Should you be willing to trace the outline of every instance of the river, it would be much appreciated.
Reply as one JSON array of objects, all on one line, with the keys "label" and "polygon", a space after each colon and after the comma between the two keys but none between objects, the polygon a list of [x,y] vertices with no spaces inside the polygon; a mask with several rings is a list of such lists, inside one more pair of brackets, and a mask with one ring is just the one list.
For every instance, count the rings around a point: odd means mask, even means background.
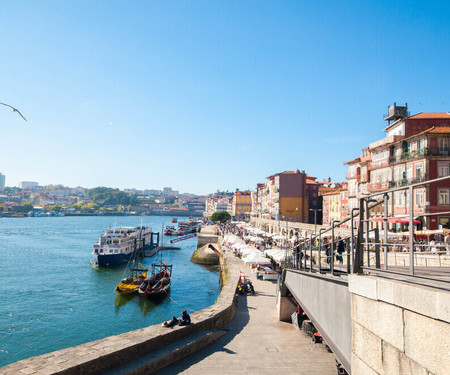
[{"label": "river", "polygon": [[[96,269],[89,264],[92,246],[110,225],[134,226],[145,225],[152,227],[154,232],[161,232],[162,224],[171,225],[169,217],[151,217],[123,216],[115,218],[108,216],[86,217],[0,218],[0,251],[2,255],[0,271],[0,292],[4,298],[0,306],[0,367],[19,360],[152,325],[170,319],[173,315],[181,317],[182,310],[196,311],[215,303],[220,292],[218,270],[197,265],[190,262],[190,258],[197,245],[197,238],[176,243],[182,250],[165,250],[162,257],[173,265],[172,286],[168,297],[156,304],[140,296],[118,296],[114,289],[124,274],[124,266],[113,269]],[[145,264],[149,265],[161,256],[158,254],[154,257],[145,259]],[[169,239],[165,238],[166,245]]]}]

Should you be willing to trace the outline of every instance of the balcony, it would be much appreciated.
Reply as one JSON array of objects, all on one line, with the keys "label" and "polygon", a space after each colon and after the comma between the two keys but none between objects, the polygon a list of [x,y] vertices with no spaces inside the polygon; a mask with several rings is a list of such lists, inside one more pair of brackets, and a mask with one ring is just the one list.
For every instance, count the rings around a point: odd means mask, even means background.
[{"label": "balcony", "polygon": [[379,160],[370,162],[368,165],[368,169],[370,170],[387,166],[389,165],[389,159],[387,158],[386,158]]},{"label": "balcony", "polygon": [[450,148],[442,149],[437,148],[439,147],[433,147],[429,148],[426,148],[424,153],[430,156],[449,156],[450,154]]},{"label": "balcony", "polygon": [[423,182],[428,180],[428,174],[424,174],[424,175],[413,178],[405,178],[399,181],[390,181],[389,183],[389,187],[392,188],[406,186],[412,184]]},{"label": "balcony", "polygon": [[368,184],[368,188],[367,186],[369,192],[380,191],[386,190],[389,189],[390,185],[389,187],[390,183],[387,181],[385,182],[381,182]]}]

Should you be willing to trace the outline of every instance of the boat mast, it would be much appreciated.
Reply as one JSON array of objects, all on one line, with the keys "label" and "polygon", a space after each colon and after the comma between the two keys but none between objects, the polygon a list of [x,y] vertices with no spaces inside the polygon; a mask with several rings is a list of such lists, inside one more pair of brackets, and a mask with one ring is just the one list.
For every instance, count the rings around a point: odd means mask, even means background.
[{"label": "boat mast", "polygon": [[162,223],[162,230],[161,234],[162,232],[161,241],[161,249],[160,251],[161,255],[161,259],[160,263],[162,264],[162,252],[164,248],[164,242],[163,244],[164,238],[164,223]]}]

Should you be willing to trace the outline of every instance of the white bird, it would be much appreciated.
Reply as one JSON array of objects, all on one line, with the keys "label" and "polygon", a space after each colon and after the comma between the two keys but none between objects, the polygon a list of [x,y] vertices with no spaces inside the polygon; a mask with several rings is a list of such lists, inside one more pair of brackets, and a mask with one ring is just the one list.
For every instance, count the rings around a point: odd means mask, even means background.
[{"label": "white bird", "polygon": [[3,103],[0,102],[0,104],[2,104],[3,105],[11,108],[13,112],[17,112],[25,121],[27,121],[25,117],[23,116],[19,110],[15,108],[10,105]]}]

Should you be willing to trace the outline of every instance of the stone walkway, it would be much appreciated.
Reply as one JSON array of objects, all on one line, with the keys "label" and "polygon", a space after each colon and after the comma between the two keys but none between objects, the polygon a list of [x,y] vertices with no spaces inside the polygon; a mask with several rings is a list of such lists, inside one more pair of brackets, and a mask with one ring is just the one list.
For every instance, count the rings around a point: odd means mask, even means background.
[{"label": "stone walkway", "polygon": [[215,374],[226,375],[247,374],[270,375],[281,374],[336,375],[335,355],[326,350],[322,344],[312,344],[310,337],[295,328],[292,324],[279,321],[277,316],[276,299],[276,282],[256,280],[255,275],[250,273],[250,268],[241,262],[241,269],[247,278],[251,280],[255,288],[256,294],[251,296],[239,296],[237,310],[234,318],[225,328],[228,332],[225,336],[207,347],[184,359],[158,372],[165,375],[178,374]]}]

